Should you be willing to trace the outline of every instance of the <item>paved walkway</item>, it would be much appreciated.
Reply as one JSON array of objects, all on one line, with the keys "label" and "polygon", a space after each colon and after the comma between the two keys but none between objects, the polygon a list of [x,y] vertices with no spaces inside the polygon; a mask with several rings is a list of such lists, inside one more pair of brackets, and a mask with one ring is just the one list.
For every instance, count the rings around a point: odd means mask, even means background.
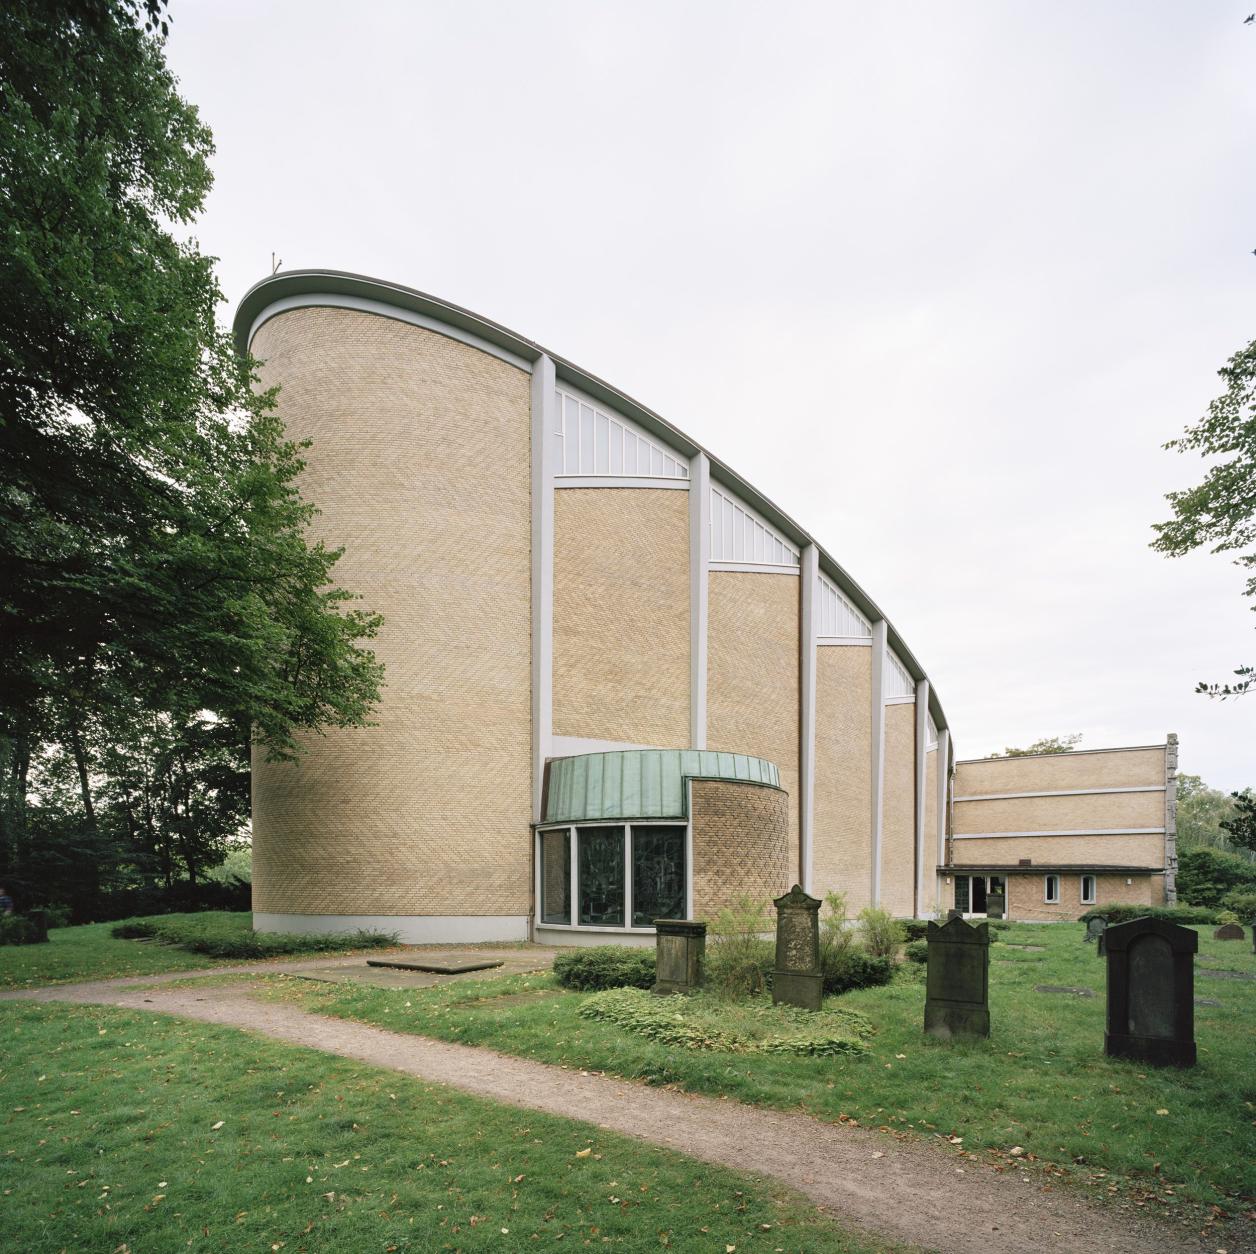
[{"label": "paved walkway", "polygon": [[[1205,1240],[1192,1231],[1166,1227],[1133,1210],[1094,1206],[1072,1191],[1044,1189],[1040,1177],[1010,1169],[1003,1173],[923,1143],[904,1143],[872,1131],[825,1123],[804,1114],[781,1112],[644,1085],[309,1013],[290,1004],[259,1002],[238,986],[135,988],[189,978],[187,973],[165,979],[150,977],[31,990],[4,997],[108,1005],[177,1015],[255,1032],[271,1038],[384,1067],[507,1104],[589,1122],[601,1128],[677,1150],[695,1158],[778,1180],[802,1193],[847,1224],[885,1239],[948,1253],[998,1247],[1000,1254],[1035,1254],[1046,1249],[1081,1254],[1132,1254],[1216,1251],[1225,1241]],[[1226,1249],[1235,1254],[1243,1245],[1232,1238]],[[286,970],[329,963],[284,965]]]}]

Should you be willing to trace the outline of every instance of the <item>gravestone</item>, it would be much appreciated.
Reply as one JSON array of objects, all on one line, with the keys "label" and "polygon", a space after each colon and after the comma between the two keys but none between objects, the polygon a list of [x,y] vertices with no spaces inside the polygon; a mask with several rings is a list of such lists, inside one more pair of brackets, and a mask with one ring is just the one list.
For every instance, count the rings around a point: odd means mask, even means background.
[{"label": "gravestone", "polygon": [[947,916],[948,921],[955,919],[963,919],[963,913],[961,910],[953,909],[948,909]]},{"label": "gravestone", "polygon": [[32,909],[27,912],[25,916],[31,927],[30,943],[49,943],[49,920],[48,913],[42,909]]},{"label": "gravestone", "polygon": [[942,926],[931,922],[927,934],[928,954],[924,1030],[928,1034],[945,1039],[953,1037],[988,1037],[990,1033],[988,987],[990,934],[988,924],[971,925],[960,919],[952,919]]},{"label": "gravestone", "polygon": [[788,1004],[811,1010],[820,1010],[823,997],[823,977],[819,957],[819,931],[818,914],[822,901],[805,893],[797,883],[788,894],[774,900],[777,916],[775,968],[773,974],[773,1004]]},{"label": "gravestone", "polygon": [[1214,930],[1213,938],[1217,940],[1236,940],[1241,941],[1245,939],[1245,932],[1241,925],[1234,923],[1226,923]]},{"label": "gravestone", "polygon": [[1006,898],[1004,893],[987,893],[987,917],[991,919],[1003,919],[1005,914]]},{"label": "gravestone", "polygon": [[703,981],[706,923],[697,921],[655,919],[654,924],[656,931],[656,980],[652,991],[660,995],[688,993],[700,987]]},{"label": "gravestone", "polygon": [[1108,1056],[1126,1058],[1154,1065],[1193,1066],[1197,1060],[1194,1036],[1194,955],[1198,949],[1198,934],[1191,929],[1158,919],[1143,918],[1108,927],[1104,937],[1107,957],[1107,1024],[1104,1049]]},{"label": "gravestone", "polygon": [[1097,915],[1088,919],[1086,923],[1086,930],[1083,940],[1087,942],[1098,940],[1102,937],[1108,925],[1107,916]]}]

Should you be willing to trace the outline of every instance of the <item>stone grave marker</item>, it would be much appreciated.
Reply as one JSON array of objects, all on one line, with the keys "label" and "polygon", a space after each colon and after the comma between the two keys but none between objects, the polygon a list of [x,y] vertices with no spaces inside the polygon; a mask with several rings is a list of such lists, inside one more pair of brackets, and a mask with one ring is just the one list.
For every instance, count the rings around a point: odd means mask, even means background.
[{"label": "stone grave marker", "polygon": [[702,985],[705,949],[706,924],[700,921],[655,919],[654,924],[656,931],[656,980],[652,991],[659,995],[689,993]]},{"label": "stone grave marker", "polygon": [[972,926],[961,919],[952,919],[943,925],[930,922],[927,935],[928,953],[924,1030],[928,1034],[945,1039],[953,1037],[988,1037],[990,1033],[988,990],[990,931],[987,923]]},{"label": "stone grave marker", "polygon": [[1236,940],[1241,941],[1245,939],[1245,932],[1241,925],[1234,923],[1225,923],[1214,930],[1213,938],[1217,940]]},{"label": "stone grave marker", "polygon": [[1099,915],[1087,919],[1084,941],[1088,942],[1100,940],[1108,925],[1107,916]]},{"label": "stone grave marker", "polygon": [[1154,1065],[1193,1066],[1197,1060],[1194,1036],[1194,956],[1198,949],[1198,935],[1194,930],[1159,919],[1143,918],[1108,927],[1104,937],[1107,957],[1107,1024],[1104,1049],[1108,1056],[1126,1058]]},{"label": "stone grave marker", "polygon": [[989,919],[1003,919],[1005,915],[1006,895],[1002,893],[988,893],[987,898],[987,907],[986,914]]},{"label": "stone grave marker", "polygon": [[811,1010],[820,1010],[823,997],[823,978],[819,957],[819,928],[818,915],[822,902],[804,892],[796,883],[789,893],[774,900],[777,916],[775,968],[773,974],[773,1004],[788,1004]]}]

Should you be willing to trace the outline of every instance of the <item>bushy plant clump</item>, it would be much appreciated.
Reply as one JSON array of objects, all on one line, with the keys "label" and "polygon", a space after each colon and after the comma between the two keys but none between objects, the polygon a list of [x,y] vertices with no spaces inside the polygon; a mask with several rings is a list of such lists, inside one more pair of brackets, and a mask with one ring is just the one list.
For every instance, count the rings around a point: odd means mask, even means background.
[{"label": "bushy plant clump", "polygon": [[559,983],[566,988],[581,991],[597,991],[625,987],[648,990],[655,982],[656,961],[654,949],[638,949],[612,945],[594,947],[575,949],[559,954],[554,959],[553,972]]},{"label": "bushy plant clump", "polygon": [[774,932],[774,920],[769,904],[742,895],[729,907],[720,911],[710,931],[706,952],[705,982],[711,988],[729,999],[736,1000],[765,991],[775,962],[774,942],[766,938]]},{"label": "bushy plant clump", "polygon": [[886,910],[876,907],[867,907],[860,911],[858,918],[864,947],[869,955],[892,959],[896,954],[905,937],[903,926]]},{"label": "bushy plant clump", "polygon": [[0,918],[0,945],[21,945],[41,943],[47,941],[46,931],[33,920],[26,916],[17,914],[2,914]]},{"label": "bushy plant clump", "polygon": [[1256,891],[1256,865],[1232,853],[1205,847],[1198,847],[1187,850],[1181,854],[1177,876],[1177,891],[1182,901],[1194,906],[1218,909],[1227,893],[1235,890]]},{"label": "bushy plant clump", "polygon": [[860,1054],[866,1052],[873,1028],[865,1016],[851,1010],[829,1009],[814,1012],[763,1003],[730,1011],[728,1005],[713,997],[659,998],[640,990],[618,989],[594,994],[577,1011],[583,1017],[612,1023],[622,1029],[660,1043],[690,1050],[706,1050],[736,1053],[766,1053],[808,1055]]},{"label": "bushy plant clump", "polygon": [[1249,925],[1256,925],[1256,890],[1234,890],[1226,894],[1223,903],[1227,910],[1231,911],[1236,915],[1239,922]]},{"label": "bushy plant clump", "polygon": [[902,922],[903,931],[906,941],[912,942],[926,939],[929,920],[913,919]]},{"label": "bushy plant clump", "polygon": [[911,963],[926,964],[928,959],[928,941],[923,939],[915,939],[908,942],[904,948],[904,955]]},{"label": "bushy plant clump", "polygon": [[1217,909],[1191,906],[1156,906],[1125,904],[1098,905],[1081,915],[1079,920],[1084,923],[1096,917],[1105,917],[1110,924],[1124,923],[1139,918],[1150,917],[1184,925],[1216,923],[1217,919]]},{"label": "bushy plant clump", "polygon": [[216,958],[252,959],[293,954],[329,952],[350,948],[361,949],[387,948],[398,944],[398,934],[366,930],[320,934],[259,933],[251,930],[246,916],[206,913],[190,916],[160,916],[156,918],[126,920],[113,926],[110,934],[119,939],[149,939]]}]

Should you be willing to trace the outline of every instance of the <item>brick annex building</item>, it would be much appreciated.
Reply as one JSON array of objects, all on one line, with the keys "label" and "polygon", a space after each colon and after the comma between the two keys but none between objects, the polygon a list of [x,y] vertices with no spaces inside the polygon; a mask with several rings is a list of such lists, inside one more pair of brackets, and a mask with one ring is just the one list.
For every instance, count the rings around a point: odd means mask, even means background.
[{"label": "brick annex building", "polygon": [[321,510],[315,529],[344,550],[337,576],[386,621],[376,649],[387,670],[375,727],[311,737],[299,764],[253,763],[254,919],[260,929],[307,930],[384,926],[411,942],[534,939],[548,942],[651,941],[655,917],[709,917],[742,893],[766,900],[797,881],[814,894],[843,890],[853,911],[874,902],[903,917],[956,906],[978,916],[1002,892],[1011,918],[1076,918],[1091,902],[1172,900],[1175,745],[957,763],[943,708],[928,675],[884,613],[814,536],[677,428],[592,375],[497,324],[414,290],[341,272],[301,271],[271,276],[246,294],[234,323],[239,346],[261,360],[263,385],[281,385],[279,408],[292,437],[311,439],[302,491]]}]

